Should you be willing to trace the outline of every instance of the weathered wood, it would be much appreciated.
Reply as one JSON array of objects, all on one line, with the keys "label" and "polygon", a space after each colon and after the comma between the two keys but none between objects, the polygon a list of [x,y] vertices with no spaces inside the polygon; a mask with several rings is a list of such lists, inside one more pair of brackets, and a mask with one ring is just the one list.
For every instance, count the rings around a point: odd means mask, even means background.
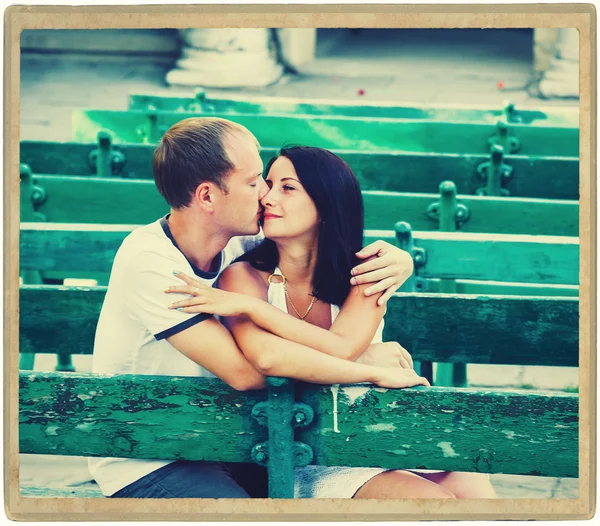
[{"label": "weathered wood", "polygon": [[138,375],[107,376],[72,373],[22,373],[19,377],[19,449],[21,453],[60,454],[79,456],[100,456],[154,459],[217,460],[235,462],[250,462],[250,449],[256,443],[266,438],[266,431],[250,417],[252,405],[266,399],[266,390],[238,392],[217,379]]},{"label": "weathered wood", "polygon": [[[427,232],[413,232],[415,245],[427,249],[427,263],[418,269],[418,275],[425,278],[440,278],[499,281],[506,282],[575,285],[579,284],[579,244],[577,238],[553,236],[522,236],[483,234]],[[22,223],[21,228],[20,251],[20,264],[22,269],[104,272],[110,271],[115,253],[126,236],[136,225],[59,224],[53,223]],[[396,244],[394,231],[367,230],[365,234],[365,244],[381,239]]]},{"label": "weathered wood", "polygon": [[377,466],[396,469],[417,468],[560,477],[578,477],[578,395],[543,392],[501,391],[480,389],[420,388],[393,390],[355,386],[330,387],[305,385],[299,391],[299,399],[315,408],[315,424],[297,432],[298,439],[310,445],[315,453],[314,463],[321,465]]},{"label": "weathered wood", "polygon": [[207,96],[204,92],[200,91],[193,96],[148,94],[130,94],[128,110],[147,110],[150,106],[162,111],[173,111],[215,113],[267,114],[298,115],[317,115],[437,120],[448,121],[479,121],[495,123],[499,119],[505,118],[510,122],[539,125],[543,124],[579,126],[579,112],[577,108],[563,108],[549,107],[523,108],[495,106],[481,106],[460,104],[424,104],[418,105],[405,102],[374,102],[364,101],[358,102],[342,100],[285,98],[281,97],[248,97],[238,96],[234,98],[216,95]]},{"label": "weathered wood", "polygon": [[[389,299],[385,321],[384,340],[398,341],[410,351],[414,359],[442,362],[533,365],[578,366],[578,300],[574,298],[518,297],[401,293]],[[105,293],[106,287],[89,288],[48,286],[22,286],[20,290],[20,314],[19,339],[21,352],[76,354],[91,354],[97,321]]]},{"label": "weathered wood", "polygon": [[[210,115],[226,118],[246,127],[253,132],[262,146],[278,148],[290,143],[332,148],[368,151],[384,151],[397,150],[415,152],[474,153],[488,154],[490,146],[487,140],[497,135],[496,126],[492,124],[451,122],[399,119],[309,116],[242,115],[222,113]],[[203,115],[172,112],[153,112],[151,120],[147,111],[76,110],[72,112],[73,141],[95,141],[98,131],[106,130],[115,135],[115,142],[156,144],[158,140],[169,127],[185,118]],[[522,155],[545,155],[575,157],[579,156],[579,129],[548,126],[533,126],[518,124],[510,124],[510,135],[517,136],[521,144],[518,153]]]},{"label": "weathered wood", "polygon": [[139,225],[100,225],[78,224],[36,223],[22,223],[20,234],[20,269],[56,270],[65,271],[89,271],[92,279],[94,272],[110,272],[116,252],[127,235]]},{"label": "weathered wood", "polygon": [[96,327],[106,292],[106,287],[70,287],[48,285],[22,286],[19,292],[19,353],[54,353],[66,355],[77,354],[92,354]]},{"label": "weathered wood", "polygon": [[555,297],[490,296],[437,294],[429,293],[399,293],[389,300],[385,319],[384,340],[398,341],[409,350],[414,358],[423,361],[439,362],[561,366],[577,366],[579,353],[579,304],[577,298]]},{"label": "weathered wood", "polygon": [[[47,198],[37,210],[44,214],[48,222],[65,223],[145,224],[168,212],[169,208],[152,181],[70,176],[64,175],[36,175],[34,179],[37,185],[45,190]],[[459,230],[467,232],[486,232],[514,234],[577,236],[579,229],[579,207],[576,201],[466,196],[458,196],[459,203],[464,204],[469,209],[469,219],[459,225]],[[437,230],[437,221],[427,215],[428,206],[439,201],[439,195],[372,191],[363,191],[365,213],[365,229],[390,229],[399,220],[409,222],[414,230]],[[75,207],[76,202],[85,205]]]},{"label": "weathered wood", "polygon": [[[343,158],[351,167],[364,190],[386,190],[404,192],[420,192],[431,193],[436,191],[440,182],[449,179],[455,182],[459,194],[473,194],[485,184],[477,172],[478,166],[490,160],[488,155],[394,152],[370,152],[343,150],[332,148],[333,152]],[[503,161],[513,168],[512,177],[503,186],[513,196],[558,199],[579,199],[579,162],[577,158],[512,155]],[[89,159],[90,153],[98,147],[95,143],[20,141],[20,161],[29,164],[34,173],[76,175],[81,176],[92,175],[96,173]],[[139,144],[117,144],[112,147],[125,156],[125,162],[118,177],[153,179],[151,164],[155,146]],[[277,153],[277,149],[262,147],[261,157],[265,165]]]},{"label": "weathered wood", "polygon": [[[417,269],[417,275],[423,278],[482,280],[523,283],[534,283],[575,285],[579,284],[579,239],[574,237],[509,235],[472,233],[424,232],[413,232],[415,245],[426,250],[426,263]],[[364,230],[364,245],[379,239],[395,244],[395,238],[390,231]]]},{"label": "weathered wood", "polygon": [[[560,296],[575,297],[579,296],[579,287],[575,285],[554,285],[513,283],[488,281],[462,280],[455,280],[456,286],[456,292],[462,294],[514,295],[525,296]],[[418,290],[424,292],[436,293],[440,292],[440,279],[428,279],[421,282],[424,286]]]}]

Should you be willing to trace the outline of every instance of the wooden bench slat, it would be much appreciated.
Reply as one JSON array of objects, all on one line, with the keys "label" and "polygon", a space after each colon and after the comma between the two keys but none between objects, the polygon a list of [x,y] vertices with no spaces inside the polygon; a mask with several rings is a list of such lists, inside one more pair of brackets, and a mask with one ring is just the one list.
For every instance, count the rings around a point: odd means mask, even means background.
[{"label": "wooden bench slat", "polygon": [[[400,119],[304,116],[246,115],[221,113],[210,116],[222,117],[241,124],[253,132],[262,146],[280,148],[284,143],[307,144],[318,147],[372,151],[400,150],[414,152],[489,153],[488,139],[496,135],[496,127],[492,124],[428,121]],[[148,128],[148,113],[143,111],[84,110],[74,109],[72,113],[73,141],[94,141],[99,131],[106,130],[113,134],[119,142],[136,143],[153,143],[165,132],[159,132],[156,138],[145,139],[140,130]],[[579,157],[579,131],[577,127],[532,126],[515,124],[509,126],[521,142],[520,155],[545,155]],[[190,113],[166,112],[156,112],[156,129],[164,130],[185,118],[203,115]]]},{"label": "wooden bench slat", "polygon": [[[467,206],[470,216],[468,220],[460,225],[458,230],[462,232],[564,236],[579,236],[579,206],[577,201],[520,198],[512,197],[505,198],[461,195],[457,195],[457,203]],[[401,193],[378,191],[364,191],[363,196],[365,211],[365,229],[382,230],[392,228],[396,222],[401,221],[409,223],[414,231],[439,231],[439,222],[427,216],[426,211],[429,205],[440,201],[440,194],[428,193]]]},{"label": "wooden bench slat", "polygon": [[138,375],[124,375],[108,376],[74,373],[23,373],[19,374],[19,449],[21,453],[57,454],[155,459],[217,460],[235,462],[250,462],[250,448],[266,438],[266,428],[262,427],[250,416],[252,406],[258,402],[266,400],[266,390],[238,392],[217,379]]},{"label": "wooden bench slat", "polygon": [[[34,175],[35,183],[46,190],[47,199],[37,210],[45,215],[48,222],[72,223],[145,224],[168,212],[168,207],[152,181],[115,179],[92,177],[77,177],[61,175]],[[511,198],[478,197],[458,195],[458,202],[468,206],[471,218],[459,227],[462,232],[488,232],[513,234],[577,236],[579,228],[579,206],[577,201]],[[366,229],[390,229],[399,220],[409,222],[414,230],[438,230],[438,221],[428,217],[426,211],[429,205],[440,200],[439,194],[420,194],[373,191],[363,191]],[[83,207],[73,207],[74,202],[85,203]],[[130,206],[134,198],[136,207]]]},{"label": "wooden bench slat", "polygon": [[[409,294],[397,294],[388,301],[384,339],[398,341],[410,351],[414,359],[440,362],[533,365],[577,366],[579,350],[578,341],[578,302],[577,298],[505,297],[413,293]],[[106,287],[88,288],[25,285],[20,288],[20,352],[75,354],[92,354],[95,330]]]},{"label": "wooden bench slat", "polygon": [[[391,469],[421,468],[561,477],[576,477],[578,473],[578,395],[560,393],[441,388],[383,389],[367,385],[322,386],[300,383],[297,389],[298,400],[308,404],[315,410],[315,420],[309,427],[297,429],[296,439],[309,445],[314,453],[313,463],[321,465],[379,466]],[[21,453],[56,454],[202,460],[249,461],[251,447],[266,438],[266,431],[250,418],[252,405],[266,399],[266,390],[237,393],[219,380],[183,377],[113,376],[37,372],[19,374],[20,419],[19,428]]]},{"label": "wooden bench slat", "polygon": [[[219,112],[251,114],[318,115],[364,117],[373,117],[454,121],[471,121],[495,122],[504,117],[503,105],[431,104],[420,104],[404,102],[368,101],[359,102],[342,100],[260,96],[207,96],[203,93],[201,99],[194,96],[147,94],[130,94],[128,110],[147,110],[150,105],[161,111],[188,111]],[[579,108],[535,107],[537,108],[516,107],[514,113],[514,122],[520,122],[524,124],[579,126]]]},{"label": "wooden bench slat", "polygon": [[[564,285],[530,284],[488,281],[466,280],[456,280],[456,293],[463,294],[490,295],[508,295],[531,296],[546,296],[555,297],[560,296],[575,297],[579,297],[579,287],[575,285]],[[425,281],[425,288],[419,290],[422,292],[436,293],[443,292],[440,288],[441,280],[437,278],[432,278]]]},{"label": "wooden bench slat", "polygon": [[316,463],[322,465],[378,466],[397,469],[417,468],[560,477],[578,477],[578,396],[560,393],[440,388],[416,388],[405,390],[370,389],[366,386],[340,386],[336,396],[336,387],[305,385],[300,391],[300,400],[315,408],[316,419],[313,426],[298,430],[297,439],[312,446]]},{"label": "wooden bench slat", "polygon": [[[355,151],[333,148],[332,151],[344,159],[351,167],[364,190],[384,190],[404,192],[436,192],[442,180],[450,180],[456,183],[458,194],[473,194],[485,184],[477,174],[477,167],[483,163],[489,161],[489,155],[478,154],[416,153],[392,151],[388,152],[373,152]],[[503,162],[513,167],[513,175],[504,186],[511,196],[579,200],[579,159],[570,157],[544,157],[521,155],[512,155]],[[89,161],[89,154],[98,148],[96,143],[29,141],[20,141],[20,161],[29,165],[34,173],[76,175],[94,175],[95,171]],[[136,179],[153,179],[152,158],[155,146],[147,144],[114,144],[112,148],[123,153],[126,161],[119,176]],[[262,147],[260,154],[264,164],[277,154],[278,149]]]},{"label": "wooden bench slat", "polygon": [[[579,240],[574,237],[544,236],[528,236],[432,232],[413,232],[415,245],[427,249],[427,264],[418,270],[418,275],[425,278],[438,278],[574,285],[579,284]],[[104,272],[110,271],[115,254],[123,240],[136,225],[118,225],[35,223],[21,223],[20,264],[22,269]],[[365,234],[365,244],[381,239],[396,244],[394,231],[367,230]]]},{"label": "wooden bench slat", "polygon": [[524,297],[516,296],[488,296],[417,293],[400,293],[389,299],[385,319],[384,340],[398,341],[408,349],[416,360],[440,362],[560,366],[577,366],[579,353],[579,303],[577,298]]},{"label": "wooden bench slat", "polygon": [[[555,236],[498,235],[494,234],[449,232],[420,232],[413,232],[414,245],[426,249],[427,255],[427,263],[417,271],[418,277],[429,278],[460,279],[483,281],[497,281],[517,283],[537,283],[575,285],[579,284],[579,239],[574,237]],[[380,239],[396,245],[395,232],[386,230],[364,230],[364,245]]]}]

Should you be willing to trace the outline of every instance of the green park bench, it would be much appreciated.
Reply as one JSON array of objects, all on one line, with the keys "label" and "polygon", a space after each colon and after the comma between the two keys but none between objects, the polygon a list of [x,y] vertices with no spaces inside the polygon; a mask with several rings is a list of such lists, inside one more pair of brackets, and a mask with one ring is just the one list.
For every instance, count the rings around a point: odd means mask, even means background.
[{"label": "green park bench", "polygon": [[[405,233],[400,232],[404,227],[398,224],[399,234],[403,239],[401,246],[412,254],[415,261],[415,279],[420,280],[419,287],[426,288],[440,279],[460,280],[490,283],[489,293],[504,293],[503,284],[539,285],[540,296],[555,290],[554,286],[569,286],[575,292],[579,283],[579,243],[576,237],[511,235],[452,232],[417,232],[408,240]],[[115,254],[123,240],[137,225],[127,225],[55,223],[22,223],[20,233],[20,272],[34,271],[60,271],[67,275],[72,272],[87,272],[90,279],[97,273],[110,272]],[[396,233],[392,230],[365,230],[364,244],[380,239],[396,244]]]},{"label": "green park bench", "polygon": [[[168,212],[169,208],[156,188],[153,180],[128,179],[84,176],[33,174],[27,165],[21,165],[21,183],[24,200],[22,210],[32,209],[39,219],[55,223],[82,223],[145,224]],[[557,200],[509,197],[511,198],[467,195],[456,196],[458,209],[457,228],[465,232],[484,232],[514,234],[578,236],[579,224],[579,206],[576,200]],[[441,205],[439,193],[414,193],[367,190],[363,192],[365,215],[365,229],[384,230],[400,219],[410,223],[413,228],[420,231],[439,229]],[[72,205],[81,202],[81,207]],[[27,194],[31,200],[25,202]]]},{"label": "green park bench", "polygon": [[[217,380],[142,376],[105,376],[75,373],[20,372],[19,441],[20,453],[254,462],[268,465],[270,497],[288,498],[293,495],[293,466],[309,464],[439,469],[576,478],[578,471],[578,398],[575,394],[444,387],[388,390],[366,386],[319,386],[271,378],[268,390],[239,393]],[[440,362],[566,366],[578,366],[578,298],[547,296],[536,296],[409,293],[397,293],[388,304],[384,339],[399,341],[410,350],[415,360]],[[413,255],[417,267],[415,279],[473,279],[553,285],[578,283],[578,242],[571,238],[410,231],[406,224],[399,224],[395,231],[366,231],[366,241],[396,238]],[[21,353],[50,353],[69,358],[74,354],[91,354],[95,328],[106,287],[83,288],[33,284],[20,286],[20,322],[19,345]],[[21,272],[54,270],[108,272],[121,241],[136,225],[21,224],[20,261]],[[23,496],[68,497],[102,497],[97,488],[45,488],[21,486]],[[126,419],[126,430],[118,423]],[[547,460],[551,448],[553,463]]]},{"label": "green park bench", "polygon": [[[266,465],[269,473],[269,494],[273,499],[293,497],[293,467],[309,464],[396,468],[417,468],[559,477],[578,477],[578,395],[535,391],[438,387],[391,390],[364,385],[322,386],[270,377],[268,390],[237,392],[216,379],[122,375],[111,376],[75,373],[21,372],[19,379],[19,452],[32,454],[250,462]],[[498,364],[511,363],[545,365],[576,366],[578,362],[578,301],[572,298],[475,296],[403,293],[389,299],[385,337],[403,342],[417,359]],[[67,354],[91,354],[95,327],[106,289],[47,286],[22,286],[20,290],[20,350]],[[44,488],[21,485],[23,497],[102,497],[100,490],[88,488]],[[536,323],[540,330],[528,329]]]},{"label": "green park bench", "polygon": [[[404,223],[397,225],[398,232],[386,230],[365,230],[365,244],[380,238],[395,244],[397,234],[403,248],[413,255],[415,262],[415,275],[404,286],[416,291],[440,291],[447,280],[456,280],[456,293],[469,293],[563,297],[576,301],[579,281],[579,240],[574,237],[474,234],[451,232],[416,232],[414,239]],[[123,240],[137,225],[60,224],[52,223],[22,223],[20,237],[20,267],[22,276],[29,272],[47,273],[53,272],[85,279],[97,279],[99,275],[108,277],[115,254]],[[33,364],[22,361],[22,369],[32,368]]]},{"label": "green park bench", "polygon": [[[503,156],[486,154],[459,154],[416,152],[361,152],[335,148],[331,150],[341,157],[350,165],[364,190],[383,190],[418,193],[434,193],[442,181],[451,180],[456,184],[459,194],[476,194],[478,190],[491,186],[490,191],[499,186],[511,196],[568,200],[579,199],[579,159],[571,157],[547,157],[520,155]],[[155,146],[146,144],[113,143],[110,133],[102,132],[94,140],[86,143],[38,141],[20,141],[20,158],[22,163],[29,165],[34,174],[54,174],[127,178],[136,179],[152,179],[152,158]],[[262,148],[261,156],[265,165],[279,150],[275,148]]]},{"label": "green park bench", "polygon": [[[440,121],[409,119],[298,115],[266,115],[211,113],[210,115],[223,117],[243,125],[253,132],[263,147],[280,148],[285,142],[334,149],[381,152],[394,151],[465,154],[487,154],[493,144],[502,146],[506,155],[517,153],[521,155],[579,157],[579,126],[566,127],[547,125],[541,126],[507,123],[500,120],[496,123]],[[187,117],[205,115],[200,113],[165,112],[154,110],[144,111],[72,110],[72,137],[75,142],[93,142],[100,131],[109,129],[119,143],[138,143],[155,144],[169,127]]]},{"label": "green park bench", "polygon": [[221,95],[209,97],[202,89],[191,95],[130,94],[128,110],[146,110],[153,108],[162,111],[176,112],[257,114],[284,115],[314,115],[411,119],[472,122],[477,121],[496,123],[497,119],[504,119],[509,123],[533,124],[537,125],[578,126],[579,120],[579,112],[577,108],[518,108],[508,100],[502,107],[449,104],[441,104],[415,105],[410,103],[331,100],[283,98],[258,96],[246,97],[237,95],[233,98]]}]

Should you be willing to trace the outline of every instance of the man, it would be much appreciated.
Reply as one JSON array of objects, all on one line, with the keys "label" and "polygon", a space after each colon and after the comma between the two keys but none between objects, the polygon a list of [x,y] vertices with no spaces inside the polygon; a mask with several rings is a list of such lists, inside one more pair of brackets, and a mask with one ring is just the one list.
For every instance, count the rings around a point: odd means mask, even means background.
[{"label": "man", "polygon": [[[205,314],[192,315],[166,308],[173,298],[164,295],[165,288],[181,283],[172,273],[177,270],[194,275],[211,287],[225,267],[262,240],[259,224],[261,198],[269,191],[262,177],[263,167],[255,137],[244,127],[223,119],[207,118],[190,118],[177,123],[166,132],[154,154],[153,167],[156,186],[171,208],[170,214],[154,223],[136,229],[125,239],[115,258],[106,297],[98,323],[94,347],[93,372],[108,374],[139,374],[217,377],[239,391],[265,387],[264,378],[247,360],[226,328],[213,317]],[[195,498],[229,498],[266,497],[266,471],[257,465],[113,458],[89,458],[89,469],[105,495],[114,497]],[[385,301],[413,271],[410,256],[389,244],[378,242],[362,250],[362,257],[386,254],[356,268],[356,278],[359,283],[381,280],[370,289],[372,293],[387,291],[382,297]],[[370,275],[365,270],[378,272]]]}]

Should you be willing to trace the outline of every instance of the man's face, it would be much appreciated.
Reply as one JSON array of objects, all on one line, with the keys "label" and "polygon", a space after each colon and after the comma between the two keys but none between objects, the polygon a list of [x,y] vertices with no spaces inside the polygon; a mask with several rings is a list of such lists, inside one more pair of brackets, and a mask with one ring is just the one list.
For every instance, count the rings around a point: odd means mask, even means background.
[{"label": "man's face", "polygon": [[256,144],[252,138],[240,134],[228,138],[225,143],[225,147],[230,159],[235,167],[231,174],[226,178],[227,194],[223,194],[218,212],[219,221],[224,229],[232,235],[256,235],[259,231],[259,222],[261,214],[261,208],[260,201],[267,192],[268,188],[262,177],[263,165]]}]

